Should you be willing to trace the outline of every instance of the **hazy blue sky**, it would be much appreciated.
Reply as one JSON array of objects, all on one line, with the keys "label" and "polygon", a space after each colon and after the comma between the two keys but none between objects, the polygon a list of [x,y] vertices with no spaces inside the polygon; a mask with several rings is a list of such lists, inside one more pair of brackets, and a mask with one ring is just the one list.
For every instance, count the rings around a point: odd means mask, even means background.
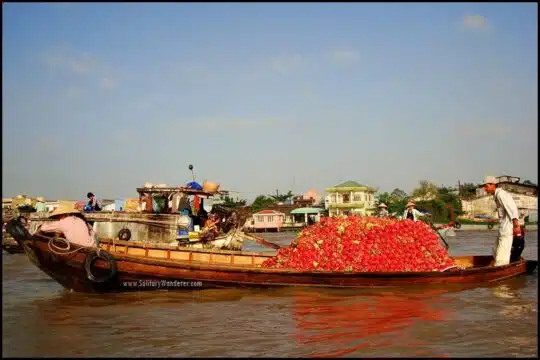
[{"label": "hazy blue sky", "polygon": [[88,190],[103,198],[136,196],[135,188],[146,182],[180,184],[190,180],[189,163],[194,164],[198,181],[213,180],[251,200],[258,194],[292,189],[299,193],[313,187],[322,192],[327,187],[351,179],[389,191],[397,187],[409,192],[424,178],[446,186],[465,181],[479,182],[486,174],[510,174],[538,181],[537,4],[404,4],[320,3],[184,4],[180,3],[68,4],[3,4],[3,139],[2,189],[4,197],[23,193],[50,198],[83,199]]}]

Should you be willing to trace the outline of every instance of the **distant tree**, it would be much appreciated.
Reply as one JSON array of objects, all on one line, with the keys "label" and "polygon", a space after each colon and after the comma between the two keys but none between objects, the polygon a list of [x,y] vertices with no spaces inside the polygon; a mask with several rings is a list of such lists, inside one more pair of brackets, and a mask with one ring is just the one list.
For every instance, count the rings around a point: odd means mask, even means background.
[{"label": "distant tree", "polygon": [[390,195],[393,200],[402,200],[408,198],[408,194],[404,191],[398,188],[397,188],[393,190]]},{"label": "distant tree", "polygon": [[386,192],[376,195],[375,200],[376,198],[375,204],[377,208],[377,214],[378,212],[378,207],[381,203],[385,203],[388,208],[388,212],[391,214],[401,215],[404,211],[408,196],[403,190],[399,189],[394,189],[390,194]]},{"label": "distant tree", "polygon": [[536,184],[535,184],[529,180],[526,180],[522,182],[524,185],[532,185],[536,186]]},{"label": "distant tree", "polygon": [[279,192],[280,191],[276,190],[276,195],[268,195],[272,198],[277,202],[285,202],[290,199],[294,197],[294,195],[290,189],[287,194],[279,194]]},{"label": "distant tree", "polygon": [[276,199],[270,196],[260,195],[255,198],[255,199],[251,205],[251,211],[254,213],[259,211],[270,205],[273,205],[277,203]]},{"label": "distant tree", "polygon": [[460,187],[459,192],[459,196],[467,197],[472,196],[474,196],[478,187],[479,186],[473,183],[463,183]]},{"label": "distant tree", "polygon": [[228,208],[233,208],[238,207],[245,206],[247,202],[247,200],[243,199],[234,199],[231,197],[227,195],[228,196],[221,196],[221,200],[225,201],[221,205]]},{"label": "distant tree", "polygon": [[414,198],[420,198],[424,200],[426,200],[438,195],[438,188],[436,184],[432,182],[425,180],[421,180],[419,183],[419,187],[414,189],[411,195]]},{"label": "distant tree", "polygon": [[382,193],[380,193],[375,196],[375,205],[378,209],[378,206],[382,203],[386,204],[388,206],[392,201],[392,197],[390,193],[386,192]]},{"label": "distant tree", "polygon": [[404,199],[394,200],[389,204],[388,205],[388,210],[390,214],[394,214],[397,216],[401,216],[403,213],[406,207],[407,202],[408,202],[407,198],[402,198]]}]

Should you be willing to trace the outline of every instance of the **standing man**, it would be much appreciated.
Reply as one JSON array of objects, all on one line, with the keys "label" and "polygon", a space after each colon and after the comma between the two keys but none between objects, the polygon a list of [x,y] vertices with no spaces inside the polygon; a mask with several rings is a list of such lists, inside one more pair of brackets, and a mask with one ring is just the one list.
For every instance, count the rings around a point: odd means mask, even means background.
[{"label": "standing man", "polygon": [[500,223],[498,236],[494,250],[494,266],[502,266],[510,263],[512,245],[514,236],[521,237],[521,229],[519,221],[519,215],[517,205],[509,193],[504,190],[497,187],[498,180],[492,176],[486,176],[484,181],[481,187],[489,194],[493,194],[496,205]]}]

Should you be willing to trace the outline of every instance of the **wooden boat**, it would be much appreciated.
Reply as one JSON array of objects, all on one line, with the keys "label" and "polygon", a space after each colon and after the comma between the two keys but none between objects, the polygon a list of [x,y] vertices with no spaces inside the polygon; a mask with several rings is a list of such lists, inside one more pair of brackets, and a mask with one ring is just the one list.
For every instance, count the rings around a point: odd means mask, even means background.
[{"label": "wooden boat", "polygon": [[23,230],[16,229],[11,233],[23,247],[28,257],[34,264],[67,289],[82,292],[93,292],[151,290],[168,288],[179,289],[193,289],[231,287],[265,287],[282,286],[359,288],[403,286],[467,284],[472,285],[497,281],[532,272],[536,269],[538,262],[523,259],[505,266],[495,267],[488,266],[493,256],[459,256],[454,258],[461,269],[443,272],[413,272],[379,273],[303,271],[261,268],[262,263],[275,253],[199,249],[175,248],[157,245],[147,246],[124,241],[108,240],[100,242],[98,249],[82,247],[64,242],[59,239],[42,235],[31,235]]}]

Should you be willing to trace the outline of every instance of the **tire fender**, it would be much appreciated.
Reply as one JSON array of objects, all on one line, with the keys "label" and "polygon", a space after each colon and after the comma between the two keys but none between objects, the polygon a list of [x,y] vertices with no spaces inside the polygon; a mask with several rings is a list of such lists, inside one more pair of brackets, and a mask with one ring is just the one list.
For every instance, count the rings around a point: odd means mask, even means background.
[{"label": "tire fender", "polygon": [[125,241],[129,241],[131,238],[131,231],[125,227],[118,232],[118,236],[119,240]]},{"label": "tire fender", "polygon": [[[112,279],[117,275],[117,264],[113,256],[105,250],[100,250],[93,249],[88,252],[84,265],[87,278],[89,280],[92,282],[101,284],[109,282]],[[97,259],[102,259],[108,262],[109,266],[109,272],[107,275],[100,277],[96,277],[92,272],[92,266]]]}]

